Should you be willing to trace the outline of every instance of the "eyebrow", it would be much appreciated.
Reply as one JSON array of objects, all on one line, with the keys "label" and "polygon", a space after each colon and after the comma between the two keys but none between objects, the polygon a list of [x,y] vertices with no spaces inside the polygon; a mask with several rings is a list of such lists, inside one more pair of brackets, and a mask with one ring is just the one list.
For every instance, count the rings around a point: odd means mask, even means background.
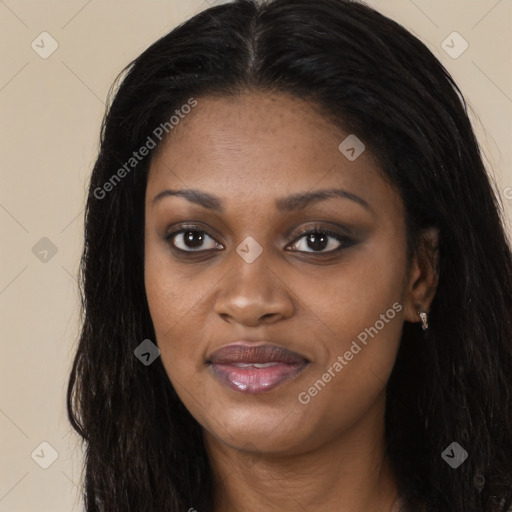
[{"label": "eyebrow", "polygon": [[[334,188],[330,189],[324,189],[293,194],[276,200],[276,206],[279,211],[284,212],[289,212],[303,209],[312,204],[321,201],[333,198],[339,198],[351,200],[372,212],[374,212],[366,200],[356,195],[343,189]],[[153,199],[152,204],[154,205],[158,202],[166,197],[182,197],[195,204],[207,209],[223,213],[224,211],[222,200],[216,196],[210,194],[196,189],[180,189],[178,190],[166,189],[156,195]]]}]

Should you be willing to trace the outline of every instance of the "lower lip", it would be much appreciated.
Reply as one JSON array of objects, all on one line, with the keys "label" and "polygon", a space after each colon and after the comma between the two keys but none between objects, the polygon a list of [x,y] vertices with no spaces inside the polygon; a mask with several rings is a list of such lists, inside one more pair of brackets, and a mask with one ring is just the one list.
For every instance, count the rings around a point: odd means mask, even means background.
[{"label": "lower lip", "polygon": [[293,364],[280,363],[265,368],[245,367],[239,367],[229,364],[211,364],[213,374],[223,383],[232,389],[239,392],[250,394],[255,394],[267,392],[273,389],[283,383],[299,375],[307,365],[307,363]]}]

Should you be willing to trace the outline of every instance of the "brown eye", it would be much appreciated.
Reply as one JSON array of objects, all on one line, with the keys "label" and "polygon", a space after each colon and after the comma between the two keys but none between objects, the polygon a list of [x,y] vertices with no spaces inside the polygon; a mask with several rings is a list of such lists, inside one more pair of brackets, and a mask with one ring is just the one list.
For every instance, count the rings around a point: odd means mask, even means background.
[{"label": "brown eye", "polygon": [[173,247],[181,251],[188,252],[195,252],[205,250],[215,249],[219,247],[218,243],[204,231],[194,228],[184,228],[173,232],[166,236],[166,238]]},{"label": "brown eye", "polygon": [[292,246],[296,250],[299,252],[320,253],[326,253],[335,252],[354,244],[353,240],[346,236],[332,231],[320,228],[315,228],[302,232]]}]

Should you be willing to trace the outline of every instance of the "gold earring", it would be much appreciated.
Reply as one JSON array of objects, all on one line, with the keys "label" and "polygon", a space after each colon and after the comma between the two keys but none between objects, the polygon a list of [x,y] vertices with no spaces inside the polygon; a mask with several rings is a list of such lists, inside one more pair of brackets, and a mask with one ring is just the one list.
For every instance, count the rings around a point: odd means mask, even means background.
[{"label": "gold earring", "polygon": [[418,312],[418,314],[420,317],[422,323],[422,327],[423,331],[426,331],[428,328],[428,314],[425,312]]}]

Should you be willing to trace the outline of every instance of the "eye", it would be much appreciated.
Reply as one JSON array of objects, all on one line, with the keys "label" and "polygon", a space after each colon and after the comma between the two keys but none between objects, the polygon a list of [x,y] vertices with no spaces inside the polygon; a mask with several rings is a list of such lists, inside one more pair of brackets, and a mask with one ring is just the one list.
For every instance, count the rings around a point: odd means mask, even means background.
[{"label": "eye", "polygon": [[[217,242],[204,231],[196,228],[197,227],[184,227],[181,229],[173,232],[167,235],[165,238],[174,248],[184,252],[196,252],[214,249],[223,248],[222,245]],[[204,243],[210,241],[207,245],[205,248]]]},{"label": "eye", "polygon": [[322,253],[327,253],[336,252],[353,245],[354,241],[349,237],[321,227],[314,227],[300,233],[291,247],[292,247],[299,252]]},{"label": "eye", "polygon": [[[298,252],[318,253],[322,254],[336,252],[348,247],[355,243],[352,239],[340,233],[318,226],[302,231],[296,238],[291,247]],[[225,248],[203,230],[195,226],[184,226],[180,229],[169,233],[165,238],[172,246],[175,249],[182,252],[200,252]]]}]

